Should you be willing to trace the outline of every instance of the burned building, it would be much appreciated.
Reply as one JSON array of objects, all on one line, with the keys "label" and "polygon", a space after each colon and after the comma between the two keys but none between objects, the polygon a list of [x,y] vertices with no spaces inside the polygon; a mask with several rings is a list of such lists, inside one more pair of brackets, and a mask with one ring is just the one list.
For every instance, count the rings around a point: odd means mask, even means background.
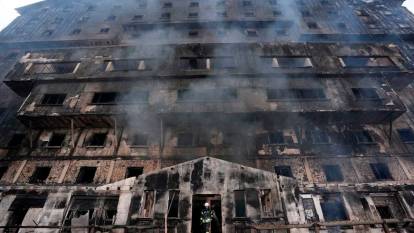
[{"label": "burned building", "polygon": [[213,233],[340,232],[414,232],[414,83],[414,16],[401,6],[402,0],[154,0],[46,0],[18,9],[21,15],[0,33],[0,232],[135,232],[150,233],[161,232],[190,233],[203,232],[202,213],[207,208],[214,213],[208,231]]}]

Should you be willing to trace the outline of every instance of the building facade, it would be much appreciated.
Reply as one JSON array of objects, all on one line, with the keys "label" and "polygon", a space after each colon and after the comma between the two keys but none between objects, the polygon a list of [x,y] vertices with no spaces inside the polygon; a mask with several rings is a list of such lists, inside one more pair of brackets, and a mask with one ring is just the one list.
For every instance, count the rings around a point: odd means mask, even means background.
[{"label": "building facade", "polygon": [[216,216],[209,230],[213,232],[414,232],[414,84],[414,16],[401,6],[402,0],[138,0],[71,0],[47,0],[17,9],[21,15],[0,33],[0,217],[0,232],[166,232],[201,232],[199,217],[205,202],[209,203]]}]

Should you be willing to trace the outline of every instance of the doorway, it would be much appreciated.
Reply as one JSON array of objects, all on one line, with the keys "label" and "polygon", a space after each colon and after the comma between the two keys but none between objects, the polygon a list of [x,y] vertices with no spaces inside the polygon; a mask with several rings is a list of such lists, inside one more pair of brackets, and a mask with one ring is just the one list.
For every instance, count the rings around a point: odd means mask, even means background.
[{"label": "doorway", "polygon": [[[207,231],[210,233],[222,233],[222,225],[221,202],[221,195],[193,195],[192,216],[192,233],[204,233]],[[202,211],[206,210],[205,203],[208,203],[212,214],[213,215],[211,223],[206,225],[202,223],[201,219],[202,217]]]}]

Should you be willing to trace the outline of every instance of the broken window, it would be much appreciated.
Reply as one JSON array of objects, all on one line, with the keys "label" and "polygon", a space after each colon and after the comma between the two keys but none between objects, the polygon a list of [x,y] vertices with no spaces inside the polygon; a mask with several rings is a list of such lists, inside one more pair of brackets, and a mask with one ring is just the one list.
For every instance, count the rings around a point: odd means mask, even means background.
[{"label": "broken window", "polygon": [[143,167],[127,167],[126,172],[125,178],[136,177],[141,176],[139,175],[143,174]]},{"label": "broken window", "polygon": [[257,37],[258,35],[257,30],[253,29],[246,29],[246,35],[249,37]]},{"label": "broken window", "polygon": [[264,58],[271,62],[271,67],[274,68],[309,68],[313,67],[313,65],[310,57],[272,57],[270,58]]},{"label": "broken window", "polygon": [[66,94],[45,94],[42,99],[41,101],[41,105],[49,105],[53,106],[54,105],[58,106],[63,104],[66,97]]},{"label": "broken window", "polygon": [[360,131],[355,131],[351,133],[353,134],[355,141],[356,139],[357,144],[373,144],[375,143],[373,139],[369,133],[368,131],[364,130]]},{"label": "broken window", "polygon": [[104,34],[109,33],[110,29],[109,27],[104,27],[106,28],[101,28],[100,31],[101,34]]},{"label": "broken window", "polygon": [[318,214],[317,214],[313,199],[311,195],[309,194],[305,194],[301,195],[302,199],[302,202],[305,214],[305,217],[308,222],[314,222],[319,220]]},{"label": "broken window", "polygon": [[337,194],[333,194],[331,195],[327,195],[322,198],[321,202],[321,206],[324,217],[326,221],[343,221],[348,220],[347,214],[344,206],[343,203],[341,195]]},{"label": "broken window", "polygon": [[93,134],[90,138],[87,144],[88,146],[97,147],[103,147],[105,144],[107,136],[107,133],[93,133]]},{"label": "broken window", "polygon": [[92,104],[116,104],[117,96],[118,98],[119,93],[115,92],[97,92],[99,93],[95,93],[92,100]]},{"label": "broken window", "polygon": [[168,216],[170,218],[178,218],[179,208],[179,191],[177,190],[171,190],[169,191],[168,208],[169,209]]},{"label": "broken window", "polygon": [[0,181],[2,179],[6,172],[7,172],[8,168],[7,166],[0,166]]},{"label": "broken window", "polygon": [[374,174],[376,179],[379,180],[393,180],[392,176],[387,165],[388,164],[382,163],[370,163],[371,170],[372,170]]},{"label": "broken window", "polygon": [[75,69],[79,63],[77,62],[61,62],[57,63],[37,63],[33,64],[28,72],[30,74],[62,74],[73,73]]},{"label": "broken window", "polygon": [[197,12],[190,12],[188,15],[189,18],[198,18],[198,16],[199,16]]},{"label": "broken window", "polygon": [[182,133],[178,134],[177,142],[177,146],[179,147],[194,146],[195,144],[195,138],[193,134],[191,133]]},{"label": "broken window", "polygon": [[149,60],[145,59],[124,59],[122,60],[113,60],[110,62],[108,62],[108,65],[106,71],[135,71],[151,70]]},{"label": "broken window", "polygon": [[269,139],[269,143],[272,144],[278,144],[276,145],[286,144],[283,133],[282,131],[274,131],[276,132],[272,132],[268,134]]},{"label": "broken window", "polygon": [[195,70],[206,69],[210,69],[210,59],[208,58],[181,58],[181,63],[183,68],[189,70]]},{"label": "broken window", "polygon": [[80,167],[76,181],[77,184],[88,184],[93,183],[95,175],[97,168],[95,167]]},{"label": "broken window", "polygon": [[193,30],[189,31],[188,35],[191,37],[195,37],[199,35],[199,32],[196,30]]},{"label": "broken window", "polygon": [[376,206],[378,205],[375,206],[379,214],[382,219],[392,219],[393,217],[393,215],[389,206]]},{"label": "broken window", "polygon": [[139,104],[148,103],[149,96],[149,92],[148,91],[138,90],[134,90],[120,94],[117,94],[115,98],[114,102],[118,103],[127,104]]},{"label": "broken window", "polygon": [[155,191],[151,190],[146,190],[145,192],[144,190],[143,201],[140,209],[139,216],[142,218],[153,218],[155,199]]},{"label": "broken window", "polygon": [[317,129],[311,131],[311,135],[312,143],[315,144],[328,144],[330,143],[330,139],[329,135],[326,131]]},{"label": "broken window", "polygon": [[392,60],[388,57],[365,57],[351,56],[349,57],[341,57],[339,58],[340,62],[343,67],[352,68],[377,67],[391,67],[395,66],[395,65]]},{"label": "broken window", "polygon": [[380,99],[375,88],[352,88],[352,91],[354,95],[357,100],[378,100]]},{"label": "broken window", "polygon": [[53,133],[53,134],[50,139],[47,145],[47,147],[61,147],[63,143],[66,136],[66,134],[58,133]]},{"label": "broken window", "polygon": [[268,100],[280,100],[299,99],[326,99],[325,93],[324,93],[323,89],[318,88],[312,89],[308,88],[310,89],[269,89],[267,90],[267,94]]},{"label": "broken window", "polygon": [[25,137],[25,134],[23,134],[17,133],[19,134],[14,134],[8,143],[8,147],[11,148],[15,148],[19,147],[22,143]]},{"label": "broken window", "polygon": [[402,142],[407,143],[414,143],[414,133],[411,128],[407,128],[403,129],[397,129],[397,131]]},{"label": "broken window", "polygon": [[163,4],[163,8],[171,8],[173,6],[172,2],[166,2]]},{"label": "broken window", "polygon": [[343,175],[341,171],[341,167],[338,165],[323,165],[322,167],[325,174],[325,175],[327,182],[341,182],[344,180]]},{"label": "broken window", "polygon": [[163,20],[170,20],[171,16],[171,13],[167,12],[163,12],[165,13],[162,13],[160,18]]},{"label": "broken window", "polygon": [[260,190],[261,211],[261,216],[264,217],[273,217],[274,215],[274,211],[272,198],[271,191],[270,189],[266,189],[264,190]]},{"label": "broken window", "polygon": [[132,20],[134,21],[138,21],[143,19],[143,15],[134,15]]},{"label": "broken window", "polygon": [[192,7],[199,7],[199,2],[190,2],[189,6]]},{"label": "broken window", "polygon": [[42,36],[46,36],[47,37],[51,36],[54,32],[53,30],[45,30],[42,34]]},{"label": "broken window", "polygon": [[71,35],[77,35],[81,33],[81,29],[74,29],[71,33]]},{"label": "broken window", "polygon": [[98,196],[73,196],[71,202],[64,220],[64,226],[79,225],[83,226],[92,225],[112,225],[115,223],[116,219],[118,200],[119,198],[115,196],[106,197]]},{"label": "broken window", "polygon": [[[35,196],[29,196],[23,195],[21,196],[17,196],[12,203],[8,210],[9,212],[8,218],[6,226],[11,226],[15,227],[17,226],[21,226],[22,223],[29,209],[34,208],[43,208],[44,205],[46,201],[46,197],[41,195]],[[19,230],[18,228],[13,231],[10,232],[18,232]]]},{"label": "broken window", "polygon": [[319,27],[317,23],[315,22],[308,22],[307,25],[309,29],[318,29]]},{"label": "broken window", "polygon": [[130,141],[129,139],[129,144],[132,146],[147,146],[148,144],[148,134],[138,133],[132,135]]},{"label": "broken window", "polygon": [[292,171],[291,166],[281,165],[279,166],[275,166],[274,169],[276,174],[280,176],[284,176],[293,178],[294,177]]},{"label": "broken window", "polygon": [[245,190],[235,190],[234,192],[235,210],[235,217],[246,217],[246,203]]},{"label": "broken window", "polygon": [[29,183],[34,184],[43,184],[49,176],[51,169],[51,167],[36,167],[36,168],[32,175],[29,179]]},{"label": "broken window", "polygon": [[115,15],[112,15],[108,16],[109,17],[105,20],[110,21],[115,21],[116,20],[116,16]]},{"label": "broken window", "polygon": [[222,89],[216,88],[218,89],[202,90],[194,90],[181,89],[177,91],[177,101],[184,102],[206,102],[225,101],[229,101],[237,99],[237,91],[236,89],[228,88]]}]

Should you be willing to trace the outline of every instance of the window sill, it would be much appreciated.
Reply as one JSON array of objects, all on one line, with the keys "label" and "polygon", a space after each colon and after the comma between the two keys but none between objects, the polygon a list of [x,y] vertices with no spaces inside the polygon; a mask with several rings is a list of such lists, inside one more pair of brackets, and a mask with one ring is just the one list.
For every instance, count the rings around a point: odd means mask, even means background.
[{"label": "window sill", "polygon": [[247,217],[235,217],[234,216],[233,221],[245,221],[243,222],[248,221],[251,219]]},{"label": "window sill", "polygon": [[129,145],[130,148],[147,149],[150,147],[147,145]]},{"label": "window sill", "polygon": [[86,148],[105,148],[105,146],[86,146]]}]

